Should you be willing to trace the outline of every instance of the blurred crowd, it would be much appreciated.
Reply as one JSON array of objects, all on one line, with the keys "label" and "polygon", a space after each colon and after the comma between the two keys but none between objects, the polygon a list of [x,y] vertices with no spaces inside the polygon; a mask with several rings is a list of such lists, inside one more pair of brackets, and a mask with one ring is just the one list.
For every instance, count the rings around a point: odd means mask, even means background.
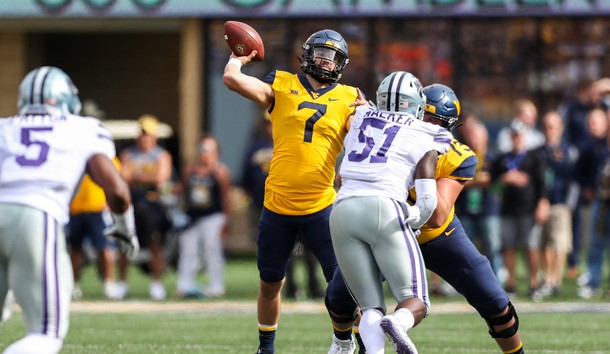
[{"label": "blurred crowd", "polygon": [[[514,101],[514,118],[500,129],[493,141],[484,120],[468,113],[461,116],[462,127],[457,130],[456,137],[473,149],[479,159],[475,178],[467,183],[456,203],[456,211],[468,234],[489,259],[498,279],[509,294],[516,294],[520,290],[536,301],[560,295],[564,278],[576,279],[578,283],[577,295],[586,299],[602,294],[603,255],[609,244],[605,207],[610,201],[608,189],[610,170],[606,165],[610,161],[609,106],[604,99],[610,92],[610,79],[605,78],[596,81],[583,83],[576,88],[574,96],[567,99],[554,110],[540,112],[531,100],[521,99]],[[516,268],[518,256],[522,256],[527,271],[526,284],[518,284]]]},{"label": "blurred crowd", "polygon": [[[130,259],[109,239],[103,235],[111,220],[103,217],[107,211],[103,193],[91,193],[92,185],[83,183],[71,205],[71,218],[67,232],[74,269],[75,283],[73,299],[84,296],[78,282],[83,260],[83,245],[86,241],[93,253],[91,258],[97,257],[105,298],[123,300],[129,293],[128,271],[133,263],[151,278],[149,292],[152,300],[163,300],[169,295],[163,280],[167,266],[173,266],[177,273],[176,296],[183,298],[192,297],[221,297],[225,294],[224,271],[225,259],[223,243],[228,234],[232,203],[230,196],[232,182],[230,173],[226,165],[219,160],[220,147],[216,137],[209,135],[202,136],[198,142],[196,158],[186,163],[182,171],[175,171],[171,155],[158,139],[160,123],[154,115],[143,115],[138,121],[139,133],[134,142],[122,150],[116,163],[123,177],[129,185],[133,204],[137,234],[142,250],[137,259]],[[95,215],[95,222],[86,227],[76,224],[83,214],[90,218]],[[206,272],[208,283],[204,286],[197,283],[198,274],[202,271]],[[116,262],[119,276],[112,274]],[[94,206],[82,209],[81,204]]]},{"label": "blurred crowd", "polygon": [[[519,99],[514,102],[513,119],[495,130],[486,119],[466,110],[453,134],[476,153],[478,162],[475,178],[467,183],[456,203],[456,213],[475,245],[487,256],[498,279],[509,294],[527,296],[537,301],[560,295],[564,279],[578,280],[577,295],[586,299],[602,296],[604,255],[610,245],[610,105],[605,99],[610,93],[610,78],[581,83],[570,97],[553,110],[540,112],[532,100]],[[244,191],[249,205],[248,224],[252,231],[256,229],[262,206],[265,180],[273,150],[270,121],[261,119],[244,154],[243,176],[234,176],[220,159],[220,144],[214,136],[207,135],[200,138],[197,158],[185,164],[183,171],[174,170],[171,156],[157,137],[159,119],[146,114],[139,121],[140,132],[133,145],[122,150],[116,162],[132,190],[138,235],[143,251],[138,261],[128,260],[110,240],[105,242],[101,231],[108,223],[102,195],[97,194],[93,209],[83,209],[88,214],[95,213],[93,229],[83,229],[82,223],[83,199],[75,198],[68,235],[76,282],[73,298],[84,296],[78,284],[80,270],[87,257],[83,252],[83,242],[95,251],[105,296],[110,299],[124,299],[128,294],[127,266],[134,261],[150,278],[150,297],[159,301],[167,297],[162,275],[169,265],[175,267],[177,274],[175,296],[182,298],[217,298],[225,295],[225,248],[233,213],[232,180]],[[303,244],[298,244],[289,268],[285,296],[296,299],[306,296],[318,298],[324,295],[316,271],[316,261]],[[431,293],[445,296],[453,294],[453,289],[431,273]],[[305,287],[299,287],[293,269],[299,259],[303,260],[308,279]],[[527,272],[524,285],[519,283],[517,264],[524,264]],[[200,272],[205,272],[206,285],[197,283]],[[86,242],[85,234],[95,234],[99,235]],[[80,189],[91,188],[84,182]]]}]

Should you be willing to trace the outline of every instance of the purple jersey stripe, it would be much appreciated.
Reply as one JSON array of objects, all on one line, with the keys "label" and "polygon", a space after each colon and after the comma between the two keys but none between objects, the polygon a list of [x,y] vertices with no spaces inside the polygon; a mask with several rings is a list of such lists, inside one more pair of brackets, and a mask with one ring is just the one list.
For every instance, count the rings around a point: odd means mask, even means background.
[{"label": "purple jersey stripe", "polygon": [[413,242],[410,241],[410,236],[408,232],[404,221],[406,217],[402,209],[397,201],[393,200],[393,204],[394,204],[397,215],[400,222],[401,229],[406,242],[410,258],[411,268],[413,272],[412,276],[413,280],[412,289],[413,287],[413,293],[417,298],[419,292],[418,279],[418,275],[414,272],[416,272],[415,264],[415,255],[413,251]]},{"label": "purple jersey stripe", "polygon": [[48,232],[48,216],[46,212],[44,212],[44,237],[43,258],[42,267],[43,265],[42,274],[42,285],[43,295],[42,293],[43,301],[43,324],[42,333],[46,335],[48,334],[48,322],[49,312],[47,298],[47,289],[48,285],[47,280],[47,271],[46,267],[47,263],[47,254],[46,252],[49,235]]},{"label": "purple jersey stripe", "polygon": [[444,137],[435,136],[434,139],[435,142],[444,143],[442,144],[447,144],[451,142],[452,140],[452,138],[442,138]]},{"label": "purple jersey stripe", "polygon": [[113,139],[111,135],[107,135],[100,133],[98,133],[97,136],[98,138],[113,141]]},{"label": "purple jersey stripe", "polygon": [[[406,216],[403,209],[396,200],[394,202],[399,219],[401,222],[401,228],[409,251],[409,255],[411,259],[411,265],[413,272],[412,276],[413,278],[413,292],[415,296],[419,298],[427,305],[429,304],[428,291],[425,271],[426,271],[424,260],[416,240],[411,237],[412,232],[408,230],[405,222]],[[417,260],[420,267],[415,267]],[[419,274],[417,274],[417,269],[419,268]],[[415,256],[417,254],[417,259]]]},{"label": "purple jersey stripe", "polygon": [[418,247],[417,252],[421,253],[420,254],[420,279],[422,279],[422,298],[425,304],[429,306],[428,291],[428,285],[425,272],[426,272],[426,269],[424,259],[420,249],[419,250],[419,245],[416,241],[416,247]]},{"label": "purple jersey stripe", "polygon": [[55,335],[58,339],[59,337],[60,308],[60,293],[58,263],[58,231],[58,225],[56,220],[53,220],[53,227],[52,231],[54,235],[53,256],[54,277],[55,287],[55,331]]},{"label": "purple jersey stripe", "polygon": [[[58,258],[57,254],[58,228],[57,221],[53,219],[45,212],[44,215],[44,226],[43,271],[42,282],[43,280],[43,324],[42,333],[45,335],[52,335],[59,338],[60,307],[58,269]],[[52,283],[55,287],[54,291],[55,295],[55,302],[51,304],[50,293],[52,290]],[[52,254],[47,253],[52,246]]]}]

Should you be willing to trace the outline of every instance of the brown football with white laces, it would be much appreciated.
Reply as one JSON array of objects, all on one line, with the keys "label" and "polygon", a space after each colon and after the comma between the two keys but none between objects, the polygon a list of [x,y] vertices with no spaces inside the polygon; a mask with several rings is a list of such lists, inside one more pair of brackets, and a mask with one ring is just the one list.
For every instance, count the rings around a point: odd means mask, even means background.
[{"label": "brown football with white laces", "polygon": [[258,54],[252,59],[255,61],[263,61],[265,53],[263,41],[257,31],[249,25],[245,23],[237,21],[227,21],[224,25],[224,38],[232,52],[237,56],[248,56],[252,51],[256,50]]}]

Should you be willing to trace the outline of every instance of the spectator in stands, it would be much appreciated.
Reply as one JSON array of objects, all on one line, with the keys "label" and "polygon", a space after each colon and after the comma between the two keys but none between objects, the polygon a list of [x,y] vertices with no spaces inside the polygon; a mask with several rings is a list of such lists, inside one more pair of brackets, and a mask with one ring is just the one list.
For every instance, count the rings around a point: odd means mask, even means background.
[{"label": "spectator in stands", "polygon": [[578,295],[583,298],[587,299],[600,294],[601,280],[603,273],[603,258],[605,249],[609,249],[610,243],[609,219],[610,211],[610,161],[610,129],[608,129],[608,116],[602,109],[595,109],[589,113],[588,119],[606,123],[606,141],[599,140],[589,148],[584,150],[577,166],[577,171],[585,174],[582,185],[584,198],[591,201],[591,215],[589,229],[589,241],[587,252],[586,271],[578,279],[579,286]]},{"label": "spectator in stands", "polygon": [[[596,81],[588,80],[584,80],[579,83],[573,96],[569,98],[560,105],[558,110],[564,121],[565,129],[564,134],[567,142],[575,146],[581,154],[600,138],[591,134],[589,126],[588,117],[590,111],[597,108],[607,111],[608,105],[603,99],[602,95],[610,91],[610,79],[605,78]],[[591,200],[586,200],[579,195],[578,204],[572,214],[572,227],[573,231],[572,250],[568,257],[568,277],[572,279],[578,277],[578,267],[580,263],[581,242],[583,230],[587,228],[583,223],[583,209]],[[601,139],[605,141],[605,133],[603,131]]]},{"label": "spectator in stands", "polygon": [[[162,276],[165,265],[163,249],[165,235],[170,226],[169,221],[160,200],[160,191],[164,184],[170,181],[172,173],[172,158],[168,151],[158,144],[159,121],[155,116],[147,114],[139,118],[140,133],[134,145],[128,147],[121,153],[122,175],[129,184],[134,207],[137,233],[142,248],[148,248],[150,252],[149,268],[152,279],[149,290],[150,297],[155,300],[161,300],[166,298],[166,291],[162,283]],[[120,269],[119,298],[123,298],[127,293],[126,275],[128,263],[125,257],[121,257],[119,264]]]},{"label": "spectator in stands", "polygon": [[548,219],[542,223],[542,241],[541,248],[543,253],[544,275],[545,284],[533,293],[534,300],[540,300],[545,297],[558,295],[562,284],[567,256],[572,246],[572,209],[576,206],[577,188],[574,181],[574,169],[578,156],[578,149],[562,139],[564,127],[562,119],[557,111],[549,111],[543,116],[542,129],[546,139],[545,145],[537,150],[547,162],[547,197],[550,203],[548,218],[544,215],[537,215],[538,220]]},{"label": "spectator in stands", "polygon": [[243,165],[241,183],[244,191],[250,199],[249,208],[249,224],[252,231],[252,236],[255,242],[259,222],[262,210],[265,190],[265,182],[268,175],[271,161],[273,154],[273,148],[272,125],[270,120],[264,117],[254,135],[252,143],[248,146]]},{"label": "spectator in stands", "polygon": [[[178,263],[178,269],[177,292],[179,297],[198,297],[202,296],[216,298],[224,296],[225,290],[224,270],[225,262],[223,242],[228,236],[230,218],[232,210],[231,195],[231,175],[227,166],[219,160],[219,145],[217,139],[211,135],[204,135],[200,140],[198,148],[199,156],[185,167],[182,176],[186,205],[186,213],[190,220],[190,225],[179,237],[180,253]],[[203,254],[203,264],[208,276],[208,286],[202,290],[196,283],[197,272],[200,268],[200,254]]]},{"label": "spectator in stands", "polygon": [[[581,250],[582,238],[581,240],[583,230],[591,231],[590,218],[584,218],[585,213],[583,209],[590,209],[592,203],[595,198],[597,178],[598,171],[605,159],[605,152],[607,148],[607,135],[609,127],[609,122],[606,112],[602,109],[596,108],[587,113],[586,124],[589,137],[586,144],[582,145],[579,151],[579,156],[575,170],[575,178],[578,184],[580,192],[576,209],[572,216],[580,220],[577,222],[573,222],[573,244],[572,251],[569,257],[569,265],[568,276],[573,279],[579,273],[578,269]],[[586,273],[582,274],[581,283],[586,283],[588,275]]]},{"label": "spectator in stands", "polygon": [[455,204],[456,212],[459,216],[466,233],[489,260],[495,275],[501,282],[506,276],[502,258],[501,247],[499,203],[496,193],[492,188],[492,182],[490,172],[491,165],[495,155],[493,151],[489,150],[489,135],[486,127],[475,115],[467,114],[462,118],[463,124],[458,131],[459,135],[458,139],[472,149],[477,156],[478,162],[474,178],[466,183]]},{"label": "spectator in stands", "polygon": [[534,215],[544,215],[543,209],[548,208],[548,201],[545,197],[545,162],[539,154],[527,149],[525,140],[529,127],[519,120],[515,120],[510,124],[512,144],[512,151],[499,156],[492,166],[492,179],[500,183],[502,187],[501,204],[501,228],[503,256],[505,265],[508,271],[508,278],[505,284],[506,292],[515,295],[517,290],[516,267],[517,250],[523,250],[527,255],[527,265],[530,289],[529,296],[539,285],[539,261],[540,233],[534,231],[535,220]]},{"label": "spectator in stands", "polygon": [[602,99],[602,92],[607,89],[604,84],[606,81],[601,80],[597,83],[590,80],[583,80],[577,85],[575,95],[562,103],[558,109],[559,114],[562,116],[566,128],[564,134],[567,142],[577,147],[580,151],[588,145],[592,137],[588,128],[587,117],[588,113],[593,109],[597,108],[608,109]]},{"label": "spectator in stands", "polygon": [[[515,115],[511,123],[517,123],[521,122],[527,128],[524,133],[523,140],[524,147],[529,150],[542,146],[545,140],[543,135],[536,127],[538,116],[538,111],[535,105],[532,101],[525,99],[519,99],[514,102],[514,113]],[[496,140],[498,153],[507,153],[513,150],[513,131],[510,125],[499,130]]]},{"label": "spectator in stands", "polygon": [[585,299],[589,299],[595,296],[601,296],[601,282],[604,271],[604,252],[610,252],[610,152],[607,152],[607,158],[601,168],[598,178],[598,185],[596,197],[593,203],[591,212],[592,220],[586,265],[587,269],[586,278],[580,282],[584,284],[578,288],[578,296]]}]

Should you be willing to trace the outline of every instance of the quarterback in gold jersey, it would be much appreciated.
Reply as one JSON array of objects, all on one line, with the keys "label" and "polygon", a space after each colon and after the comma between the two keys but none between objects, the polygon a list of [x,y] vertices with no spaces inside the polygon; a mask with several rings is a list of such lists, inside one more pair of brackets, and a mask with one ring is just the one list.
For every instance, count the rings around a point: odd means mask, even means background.
[{"label": "quarterback in gold jersey", "polygon": [[[496,277],[487,258],[481,254],[468,237],[454,211],[454,204],[466,181],[473,179],[476,170],[477,158],[470,148],[454,139],[448,152],[444,155],[439,156],[436,171],[438,205],[427,224],[422,227],[418,240],[427,269],[431,270],[455,288],[477,311],[486,322],[489,328],[489,333],[504,353],[520,354],[524,353],[523,347],[518,329],[519,323],[516,311]],[[457,126],[460,112],[459,100],[453,91],[445,85],[435,84],[424,87],[424,92],[427,98],[423,120],[452,130]]]},{"label": "quarterback in gold jersey", "polygon": [[274,150],[266,186],[264,206],[273,212],[284,215],[305,215],[314,213],[331,205],[335,198],[334,180],[336,159],[343,147],[343,141],[347,132],[348,117],[353,113],[354,108],[350,106],[356,99],[358,95],[356,88],[334,83],[327,87],[317,90],[313,89],[304,76],[277,70],[271,73],[263,79],[275,92],[275,103],[269,116],[273,126]]},{"label": "quarterback in gold jersey", "polygon": [[329,225],[330,212],[336,196],[334,185],[336,161],[353,118],[355,106],[366,102],[357,88],[336,83],[349,61],[347,43],[337,31],[326,29],[312,34],[303,45],[300,60],[303,73],[295,74],[278,70],[273,71],[261,80],[241,72],[241,67],[250,62],[257,52],[238,57],[232,54],[225,67],[223,81],[229,89],[253,101],[268,111],[273,128],[273,155],[265,188],[264,206],[259,223],[257,241],[257,263],[260,279],[258,302],[259,354],[275,353],[274,342],[280,315],[281,291],[290,257],[299,234],[321,264],[327,284],[325,303],[333,323],[334,332],[329,354],[352,354],[355,349],[351,328],[357,312],[357,304],[350,294],[339,272],[331,240]]}]

